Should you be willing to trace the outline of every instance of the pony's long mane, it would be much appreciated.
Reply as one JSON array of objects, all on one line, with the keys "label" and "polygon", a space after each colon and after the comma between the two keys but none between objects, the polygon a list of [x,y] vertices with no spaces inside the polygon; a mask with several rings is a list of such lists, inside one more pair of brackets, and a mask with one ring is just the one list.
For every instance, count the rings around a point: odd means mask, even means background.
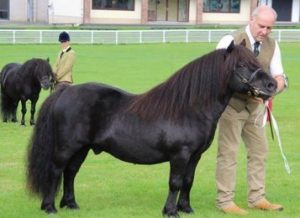
[{"label": "pony's long mane", "polygon": [[224,49],[215,50],[189,63],[179,70],[164,82],[144,93],[135,97],[129,106],[128,110],[137,114],[145,119],[155,119],[159,117],[175,120],[179,119],[190,110],[196,107],[209,110],[212,106],[212,102],[216,101],[226,90],[232,73],[237,65],[241,62],[254,70],[260,66],[258,62],[251,52],[245,47],[237,44],[234,49],[229,53]]}]

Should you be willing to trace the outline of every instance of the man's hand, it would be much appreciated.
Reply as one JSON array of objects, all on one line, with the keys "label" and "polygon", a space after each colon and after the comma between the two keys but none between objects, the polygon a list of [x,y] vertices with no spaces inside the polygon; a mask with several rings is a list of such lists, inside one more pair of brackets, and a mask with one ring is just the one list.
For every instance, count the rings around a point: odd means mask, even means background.
[{"label": "man's hand", "polygon": [[282,91],[286,88],[286,84],[285,77],[282,75],[277,75],[279,76],[275,76],[274,78],[277,82],[277,92],[281,92]]},{"label": "man's hand", "polygon": [[253,102],[260,103],[258,104],[263,104],[264,102],[265,101],[261,98],[257,97],[252,97],[251,100]]}]

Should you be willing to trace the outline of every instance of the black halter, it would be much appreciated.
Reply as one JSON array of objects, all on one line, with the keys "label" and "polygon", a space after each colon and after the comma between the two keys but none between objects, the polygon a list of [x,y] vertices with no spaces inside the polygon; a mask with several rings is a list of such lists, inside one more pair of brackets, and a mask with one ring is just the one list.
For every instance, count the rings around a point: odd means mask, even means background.
[{"label": "black halter", "polygon": [[263,69],[259,68],[258,69],[254,71],[251,75],[249,79],[246,78],[239,74],[236,75],[240,78],[240,82],[241,82],[248,85],[250,88],[250,92],[249,90],[248,94],[250,97],[251,95],[257,97],[260,95],[267,95],[269,94],[252,85],[251,84],[252,81],[258,72],[262,70]]}]

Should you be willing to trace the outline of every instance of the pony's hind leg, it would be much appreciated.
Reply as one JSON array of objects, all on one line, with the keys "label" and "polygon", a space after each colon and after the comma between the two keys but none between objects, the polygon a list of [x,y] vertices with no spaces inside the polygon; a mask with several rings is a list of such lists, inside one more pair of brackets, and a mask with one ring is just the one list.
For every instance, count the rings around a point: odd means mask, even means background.
[{"label": "pony's hind leg", "polygon": [[9,116],[5,114],[1,116],[4,116],[2,118],[3,122],[6,122],[4,123],[8,122],[9,117],[7,117]]},{"label": "pony's hind leg", "polygon": [[178,201],[177,206],[178,211],[181,211],[187,213],[193,213],[193,210],[190,204],[190,192],[193,184],[196,167],[201,157],[201,155],[196,154],[198,155],[193,156],[188,164],[185,175],[184,175],[182,187],[181,188],[179,197]]},{"label": "pony's hind leg", "polygon": [[76,175],[85,159],[87,155],[89,150],[89,146],[85,146],[77,152],[71,159],[66,167],[64,171],[63,186],[64,189],[63,196],[60,203],[60,207],[62,208],[66,206],[67,208],[74,209],[78,209],[79,207],[75,200],[74,187],[74,180]]},{"label": "pony's hind leg", "polygon": [[56,213],[57,211],[57,209],[55,207],[55,198],[57,190],[60,184],[61,178],[62,173],[63,169],[62,167],[53,167],[51,174],[48,179],[48,188],[47,192],[43,194],[43,199],[41,205],[41,209],[45,211],[45,212],[49,214],[52,213]]},{"label": "pony's hind leg", "polygon": [[44,191],[43,196],[42,204],[41,205],[41,209],[45,211],[47,213],[56,213],[57,211],[55,207],[55,199],[57,191],[59,188],[61,182],[61,178],[64,170],[65,169],[67,164],[71,158],[74,153],[70,149],[66,149],[64,150],[57,150],[52,162],[51,171],[49,174],[48,179],[48,186],[46,191]]},{"label": "pony's hind leg", "polygon": [[11,115],[11,121],[15,123],[16,122],[18,122],[17,117],[17,112],[18,102],[14,102],[13,105],[13,107]]}]

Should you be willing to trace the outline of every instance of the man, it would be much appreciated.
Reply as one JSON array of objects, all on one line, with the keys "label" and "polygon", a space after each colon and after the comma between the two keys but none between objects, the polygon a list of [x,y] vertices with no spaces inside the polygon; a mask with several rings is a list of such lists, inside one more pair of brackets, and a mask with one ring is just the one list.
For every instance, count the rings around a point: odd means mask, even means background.
[{"label": "man", "polygon": [[63,86],[73,84],[72,72],[73,70],[73,66],[75,62],[75,54],[74,50],[71,49],[70,44],[70,37],[68,33],[66,32],[61,32],[58,41],[60,42],[61,46],[61,50],[58,55],[55,66],[53,68],[54,73],[55,77],[55,87],[54,85],[55,91]]},{"label": "man", "polygon": [[[219,121],[219,130],[218,147],[216,175],[217,193],[217,207],[225,213],[229,213],[243,215],[247,214],[247,211],[237,206],[234,202],[235,185],[236,183],[237,154],[241,140],[242,139],[246,147],[247,153],[247,169],[248,191],[248,207],[253,208],[267,210],[278,211],[283,210],[283,206],[271,203],[266,199],[265,186],[265,164],[268,148],[266,135],[263,128],[259,126],[263,121],[262,107],[263,103],[261,99],[247,96],[234,94]],[[244,38],[246,41],[246,46],[255,53],[264,70],[272,75],[277,81],[278,85],[277,92],[284,90],[287,84],[283,70],[280,50],[277,42],[269,37],[272,27],[276,20],[277,16],[276,12],[271,8],[262,4],[254,10],[247,26],[231,35],[227,35],[222,38],[216,48],[226,48],[232,40],[238,45]]]}]

